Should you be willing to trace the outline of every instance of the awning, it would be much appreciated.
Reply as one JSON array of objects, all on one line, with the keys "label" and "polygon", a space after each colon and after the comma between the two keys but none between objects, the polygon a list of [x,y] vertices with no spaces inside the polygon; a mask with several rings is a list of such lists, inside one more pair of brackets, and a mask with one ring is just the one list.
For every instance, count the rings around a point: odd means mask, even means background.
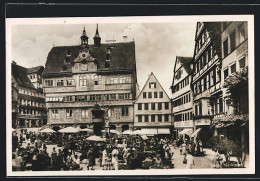
[{"label": "awning", "polygon": [[158,128],[158,134],[170,134],[170,132],[169,128]]},{"label": "awning", "polygon": [[196,134],[197,136],[197,134],[201,129],[202,128],[198,128],[194,133],[192,133],[191,137],[194,137]]},{"label": "awning", "polygon": [[192,129],[185,129],[180,132],[177,134],[184,134],[188,135],[192,134]]},{"label": "awning", "polygon": [[149,135],[153,135],[158,134],[157,131],[157,129],[153,128],[155,129],[149,128],[151,129],[141,129],[141,134]]}]

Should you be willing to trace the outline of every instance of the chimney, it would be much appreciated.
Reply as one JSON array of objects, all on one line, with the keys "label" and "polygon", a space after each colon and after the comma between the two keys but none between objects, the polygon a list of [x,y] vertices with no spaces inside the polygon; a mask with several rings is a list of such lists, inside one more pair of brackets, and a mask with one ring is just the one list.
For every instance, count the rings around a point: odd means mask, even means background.
[{"label": "chimney", "polygon": [[123,41],[126,42],[127,42],[128,38],[127,36],[123,36]]}]

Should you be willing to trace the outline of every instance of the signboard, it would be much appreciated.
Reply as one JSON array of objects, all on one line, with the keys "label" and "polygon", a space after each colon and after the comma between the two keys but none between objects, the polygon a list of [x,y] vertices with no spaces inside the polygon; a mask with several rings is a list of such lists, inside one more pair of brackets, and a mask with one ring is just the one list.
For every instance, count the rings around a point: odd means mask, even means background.
[{"label": "signboard", "polygon": [[180,128],[193,127],[193,121],[191,120],[187,121],[184,121],[174,122],[174,127],[176,128]]},{"label": "signboard", "polygon": [[210,119],[198,119],[200,120],[195,120],[195,126],[202,125],[210,125]]}]

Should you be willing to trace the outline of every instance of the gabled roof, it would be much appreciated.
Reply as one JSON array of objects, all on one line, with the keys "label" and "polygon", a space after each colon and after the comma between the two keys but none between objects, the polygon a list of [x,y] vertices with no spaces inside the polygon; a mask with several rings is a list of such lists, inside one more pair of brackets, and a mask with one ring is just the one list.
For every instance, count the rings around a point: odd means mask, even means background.
[{"label": "gabled roof", "polygon": [[41,74],[43,72],[44,68],[43,66],[36,66],[38,67],[27,68],[27,73],[29,74],[33,73],[37,73]]},{"label": "gabled roof", "polygon": [[176,61],[178,59],[180,62],[182,66],[183,68],[184,66],[184,68],[188,74],[192,73],[192,69],[191,69],[190,65],[192,62],[193,57],[184,57],[176,56]]},{"label": "gabled roof", "polygon": [[[99,46],[89,45],[91,57],[92,56],[95,58],[99,66],[99,70],[110,70],[129,69],[135,71],[136,64],[135,55],[135,42],[129,42],[127,43],[120,43],[102,44]],[[65,59],[68,58],[71,62],[78,56],[80,49],[81,51],[81,46],[61,46],[57,47],[53,47],[49,53],[47,59],[43,73],[43,76],[48,75],[55,74],[68,73],[72,73],[72,67],[70,63],[65,64]],[[112,47],[111,53],[110,68],[105,68],[106,57],[107,53],[107,47]],[[72,55],[67,56],[67,51],[70,50]],[[63,68],[64,64],[67,68],[67,69],[64,73]]]},{"label": "gabled roof", "polygon": [[28,77],[27,74],[27,68],[17,65],[16,65],[12,63],[12,74],[17,83],[17,85],[23,87],[33,89],[35,89],[34,85],[32,83]]},{"label": "gabled roof", "polygon": [[170,99],[170,98],[163,88],[160,83],[156,77],[153,73],[152,71],[148,78],[145,84],[139,94],[137,98],[136,99],[137,101],[144,90],[144,88],[148,85],[149,81],[153,75],[153,77],[154,77],[156,81],[159,85],[168,98]]}]

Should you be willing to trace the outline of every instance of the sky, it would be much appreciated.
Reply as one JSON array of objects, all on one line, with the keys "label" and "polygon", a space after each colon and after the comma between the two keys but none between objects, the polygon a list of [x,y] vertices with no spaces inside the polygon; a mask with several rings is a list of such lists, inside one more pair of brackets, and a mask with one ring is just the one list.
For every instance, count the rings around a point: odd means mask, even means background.
[{"label": "sky", "polygon": [[[150,73],[153,72],[164,89],[170,98],[172,97],[170,89],[172,82],[173,72],[176,56],[193,56],[195,41],[196,22],[182,22],[152,23],[115,23],[111,24],[107,23],[99,23],[99,34],[101,38],[101,43],[106,43],[106,40],[116,40],[116,42],[123,42],[123,36],[127,36],[129,41],[135,41],[136,60],[137,70],[137,79],[140,91],[141,91]],[[41,65],[45,66],[47,56],[53,46],[57,46],[80,45],[80,36],[85,25],[86,32],[89,39],[89,44],[93,44],[93,39],[96,29],[96,24],[86,24],[28,24],[24,25],[20,24],[11,26],[11,57],[17,64],[28,68]]]}]

